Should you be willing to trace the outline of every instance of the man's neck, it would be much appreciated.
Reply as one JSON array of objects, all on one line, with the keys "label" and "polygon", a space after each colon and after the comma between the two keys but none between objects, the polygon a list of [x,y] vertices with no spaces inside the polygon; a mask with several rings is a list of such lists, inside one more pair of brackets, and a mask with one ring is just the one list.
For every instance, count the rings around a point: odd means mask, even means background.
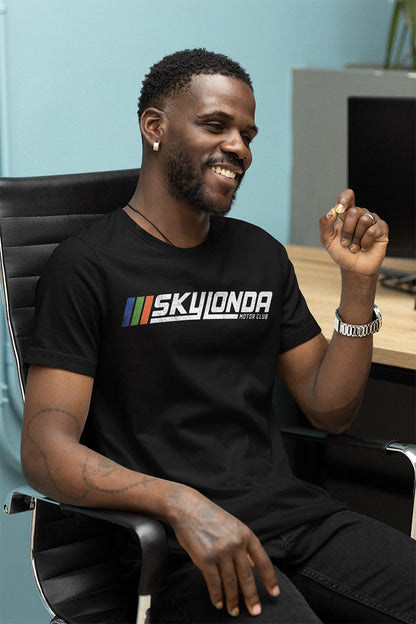
[{"label": "man's neck", "polygon": [[176,247],[185,248],[194,247],[204,242],[208,235],[210,224],[210,216],[185,202],[172,197],[159,181],[157,185],[151,182],[147,183],[146,176],[142,176],[133,196],[129,203],[135,210],[140,211],[141,215],[128,208],[126,210],[130,217],[141,227],[151,235],[164,241],[168,241]]}]

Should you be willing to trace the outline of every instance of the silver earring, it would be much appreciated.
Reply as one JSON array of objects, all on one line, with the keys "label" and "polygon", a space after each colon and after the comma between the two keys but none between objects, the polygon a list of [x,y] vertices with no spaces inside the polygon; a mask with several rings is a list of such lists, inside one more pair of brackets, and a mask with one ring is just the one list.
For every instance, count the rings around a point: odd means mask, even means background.
[{"label": "silver earring", "polygon": [[156,142],[156,140],[153,144],[153,151],[157,152],[158,151],[159,151],[160,142]]}]

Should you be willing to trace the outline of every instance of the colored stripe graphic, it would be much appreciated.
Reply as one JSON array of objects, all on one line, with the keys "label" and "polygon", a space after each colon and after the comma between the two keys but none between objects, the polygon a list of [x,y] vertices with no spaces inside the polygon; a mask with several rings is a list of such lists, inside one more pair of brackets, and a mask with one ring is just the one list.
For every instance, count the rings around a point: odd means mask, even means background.
[{"label": "colored stripe graphic", "polygon": [[141,296],[143,297],[137,297],[132,316],[130,323],[130,326],[135,326],[139,324],[141,314],[145,297]]},{"label": "colored stripe graphic", "polygon": [[132,317],[132,312],[136,298],[134,297],[130,297],[132,298],[128,298],[126,304],[121,327],[125,327],[130,325],[131,315]]},{"label": "colored stripe graphic", "polygon": [[131,326],[136,326],[140,324],[147,324],[148,322],[153,302],[154,296],[142,296],[140,297],[134,297],[128,298],[126,304],[122,322],[122,327]]},{"label": "colored stripe graphic", "polygon": [[145,300],[145,301],[141,318],[140,323],[141,324],[147,324],[149,319],[150,314],[154,296],[147,296]]}]

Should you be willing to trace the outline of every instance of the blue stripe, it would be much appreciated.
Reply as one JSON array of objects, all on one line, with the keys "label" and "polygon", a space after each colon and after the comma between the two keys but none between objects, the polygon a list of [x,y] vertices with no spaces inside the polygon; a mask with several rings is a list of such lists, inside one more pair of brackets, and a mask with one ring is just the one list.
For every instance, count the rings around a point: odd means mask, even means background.
[{"label": "blue stripe", "polygon": [[127,301],[123,317],[122,326],[123,327],[129,326],[130,324],[132,313],[136,298],[132,297],[133,298],[128,298]]}]

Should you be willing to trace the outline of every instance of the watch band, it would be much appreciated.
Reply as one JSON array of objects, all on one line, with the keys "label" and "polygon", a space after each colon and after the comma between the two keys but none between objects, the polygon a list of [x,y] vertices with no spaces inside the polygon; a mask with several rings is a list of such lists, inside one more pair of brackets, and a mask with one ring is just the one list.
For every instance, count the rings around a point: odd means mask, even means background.
[{"label": "watch band", "polygon": [[379,331],[382,325],[382,317],[379,308],[374,304],[373,309],[374,318],[372,322],[364,325],[357,325],[344,323],[339,316],[339,308],[337,308],[335,312],[334,327],[339,334],[351,337],[365,337]]}]

